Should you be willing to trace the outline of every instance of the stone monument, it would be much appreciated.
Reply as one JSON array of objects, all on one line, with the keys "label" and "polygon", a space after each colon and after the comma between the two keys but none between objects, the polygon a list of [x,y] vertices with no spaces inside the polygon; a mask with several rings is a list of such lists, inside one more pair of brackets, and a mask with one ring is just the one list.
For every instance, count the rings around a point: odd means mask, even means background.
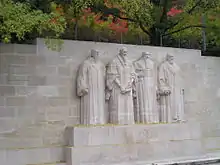
[{"label": "stone monument", "polygon": [[109,111],[110,123],[117,124],[134,124],[134,118],[133,101],[132,90],[136,75],[135,72],[132,62],[127,58],[127,48],[123,47],[124,48],[121,48],[119,53],[113,60],[113,61],[108,64],[107,69],[107,77],[106,84],[107,90],[106,99],[108,100],[109,106]]},{"label": "stone monument", "polygon": [[161,122],[172,122],[183,121],[184,115],[184,90],[182,87],[182,83],[180,73],[180,69],[178,65],[174,62],[174,58],[173,55],[167,54],[166,59],[159,65],[158,70],[158,81],[160,100],[160,112]]},{"label": "stone monument", "polygon": [[157,71],[155,63],[152,59],[151,53],[147,52],[143,52],[141,58],[134,62],[134,65],[137,76],[137,80],[135,84],[136,88],[135,87],[136,99],[136,116],[136,122],[141,123],[155,123],[159,122],[159,116],[158,111],[156,107],[156,102],[157,78]]},{"label": "stone monument", "polygon": [[105,105],[105,67],[99,59],[99,52],[96,50],[92,49],[90,55],[81,65],[78,72],[77,83],[77,95],[82,98],[81,99],[81,124],[87,125],[88,124],[104,124],[105,122],[105,117],[104,113]]}]

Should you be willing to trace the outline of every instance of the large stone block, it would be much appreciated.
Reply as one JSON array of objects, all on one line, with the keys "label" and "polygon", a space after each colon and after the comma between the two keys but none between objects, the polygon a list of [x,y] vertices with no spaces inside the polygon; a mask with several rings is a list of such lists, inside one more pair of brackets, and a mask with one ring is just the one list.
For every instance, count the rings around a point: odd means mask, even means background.
[{"label": "large stone block", "polygon": [[199,140],[185,140],[173,142],[169,141],[157,142],[153,142],[138,144],[113,145],[107,145],[87,147],[72,147],[66,148],[66,155],[67,165],[88,164],[92,163],[97,164],[106,164],[126,162],[148,161],[160,160],[167,159],[171,159],[179,157],[190,156],[197,156],[203,154],[203,151]]},{"label": "large stone block", "polygon": [[211,138],[206,138],[202,139],[202,143],[204,147],[208,152],[218,150],[220,150],[220,137],[209,137]]},{"label": "large stone block", "polygon": [[59,66],[58,69],[58,74],[61,76],[71,76],[71,72],[69,67],[67,66]]},{"label": "large stone block", "polygon": [[5,97],[1,96],[0,97],[0,106],[4,106],[5,104]]},{"label": "large stone block", "polygon": [[59,96],[58,87],[54,86],[38,86],[37,90],[37,94],[41,96],[56,97],[58,97]]},{"label": "large stone block", "polygon": [[65,97],[49,97],[48,100],[48,104],[53,107],[60,106],[64,106],[68,105],[68,99]]},{"label": "large stone block", "polygon": [[27,64],[27,56],[17,55],[5,55],[1,57],[3,58],[2,59],[7,65],[11,66],[9,65],[16,64],[20,64],[24,65]]},{"label": "large stone block", "polygon": [[46,60],[45,56],[38,55],[36,56],[30,56],[26,57],[28,58],[27,62],[29,65],[38,66],[43,66],[41,65],[45,66],[46,64]]},{"label": "large stone block", "polygon": [[18,96],[19,97],[15,96],[13,97],[7,97],[6,100],[6,105],[9,106],[25,106],[26,101],[26,97]]},{"label": "large stone block", "polygon": [[0,118],[11,118],[16,117],[17,113],[17,109],[14,107],[7,107],[7,108],[3,106],[0,106]]},{"label": "large stone block", "polygon": [[35,69],[36,69],[34,66],[30,65],[10,65],[9,68],[9,74],[24,75],[33,75],[35,73]]},{"label": "large stone block", "polygon": [[46,84],[46,76],[32,76],[34,75],[28,77],[28,85],[31,86],[42,86]]},{"label": "large stone block", "polygon": [[57,67],[55,66],[41,66],[37,65],[36,67],[35,74],[38,75],[43,76],[56,75],[57,73]]},{"label": "large stone block", "polygon": [[29,79],[28,80],[28,76],[24,75],[17,75],[9,74],[7,77],[7,82],[8,84],[13,86],[20,85],[26,85]]},{"label": "large stone block", "polygon": [[20,54],[29,55],[29,54],[34,55],[38,52],[36,52],[37,50],[37,46],[35,45],[30,45],[18,44],[14,44],[14,51],[16,54]]},{"label": "large stone block", "polygon": [[43,164],[51,162],[63,162],[64,160],[64,156],[63,154],[64,152],[62,147],[44,147],[40,148],[25,148],[21,149],[17,148],[13,149],[4,149],[0,150],[0,158],[0,164],[3,165],[18,165],[37,164]]},{"label": "large stone block", "polygon": [[1,42],[0,47],[0,53],[5,53],[3,54],[8,53],[13,53],[14,51],[14,44],[2,44]]},{"label": "large stone block", "polygon": [[13,86],[0,85],[0,96],[11,96],[15,95],[15,87]]},{"label": "large stone block", "polygon": [[200,125],[196,123],[182,123],[180,124],[164,124],[142,125],[138,125],[112,126],[108,126],[86,127],[67,127],[68,145],[71,146],[88,146],[101,145],[122,144],[145,143],[152,141],[166,141],[168,140],[173,141],[177,141],[193,139],[200,139]]}]

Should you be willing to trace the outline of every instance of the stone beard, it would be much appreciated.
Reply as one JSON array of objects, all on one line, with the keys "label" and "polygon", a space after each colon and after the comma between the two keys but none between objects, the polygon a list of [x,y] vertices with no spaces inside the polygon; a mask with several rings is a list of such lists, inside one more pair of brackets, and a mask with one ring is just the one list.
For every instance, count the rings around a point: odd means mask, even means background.
[{"label": "stone beard", "polygon": [[159,122],[159,115],[156,105],[157,107],[156,89],[157,91],[157,71],[155,63],[151,59],[151,55],[148,53],[142,52],[142,57],[138,60],[134,62],[134,65],[137,76],[137,80],[135,84],[136,88],[135,87],[136,94],[136,99],[135,97],[136,106],[135,111],[136,122],[141,123],[155,123]]},{"label": "stone beard", "polygon": [[93,125],[98,124],[104,124],[105,122],[105,116],[104,112],[105,108],[105,66],[99,61],[98,56],[99,52],[95,50],[92,50],[90,55],[81,65],[79,69],[77,80],[77,95],[81,97],[81,124],[87,125],[89,124]]},{"label": "stone beard", "polygon": [[107,89],[106,98],[109,102],[109,115],[110,123],[117,124],[134,124],[134,118],[133,99],[133,93],[132,91],[133,85],[135,78],[135,72],[133,67],[132,62],[127,59],[127,50],[126,48],[122,48],[119,53],[107,67],[107,79],[106,83]]},{"label": "stone beard", "polygon": [[183,121],[184,119],[184,95],[182,86],[182,82],[180,74],[180,68],[173,61],[173,56],[169,55],[167,55],[166,60],[159,65],[158,70],[158,82],[160,98],[160,114],[161,122],[172,122]]}]

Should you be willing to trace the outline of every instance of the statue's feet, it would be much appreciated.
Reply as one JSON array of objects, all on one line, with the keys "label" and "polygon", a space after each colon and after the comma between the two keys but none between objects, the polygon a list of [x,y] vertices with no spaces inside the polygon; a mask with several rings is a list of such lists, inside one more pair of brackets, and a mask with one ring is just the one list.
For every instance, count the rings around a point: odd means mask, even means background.
[{"label": "statue's feet", "polygon": [[176,119],[176,118],[172,121],[175,123],[182,123],[186,122],[186,120]]}]

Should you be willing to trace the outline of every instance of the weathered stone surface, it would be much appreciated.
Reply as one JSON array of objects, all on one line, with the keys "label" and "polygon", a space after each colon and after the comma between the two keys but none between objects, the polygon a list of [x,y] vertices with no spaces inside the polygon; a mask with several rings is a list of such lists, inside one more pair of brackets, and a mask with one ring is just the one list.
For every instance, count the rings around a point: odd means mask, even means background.
[{"label": "weathered stone surface", "polygon": [[68,65],[66,66],[59,66],[58,69],[58,74],[61,76],[71,76],[70,66],[69,68]]},{"label": "weathered stone surface", "polygon": [[19,97],[15,96],[13,97],[7,97],[6,100],[6,105],[9,106],[24,106],[26,103],[26,97],[18,96]]},{"label": "weathered stone surface", "polygon": [[2,59],[6,64],[10,66],[10,65],[17,64],[23,64],[21,65],[27,64],[27,57],[26,56],[18,55],[4,55],[3,54]]},{"label": "weathered stone surface", "polygon": [[81,127],[67,127],[68,141],[68,146],[87,146],[106,145],[110,145],[117,144],[115,145],[125,144],[142,143],[146,143],[154,141],[154,142],[169,141],[176,141],[193,140],[201,138],[200,133],[200,125],[196,123],[184,123],[180,124],[166,124],[144,125],[118,126],[114,126]]},{"label": "weathered stone surface", "polygon": [[15,87],[14,86],[10,86],[0,85],[0,96],[11,96],[15,95]]},{"label": "weathered stone surface", "polygon": [[38,86],[37,89],[37,94],[41,96],[56,97],[60,96],[59,95],[58,87],[54,86]]},{"label": "weathered stone surface", "polygon": [[16,130],[16,122],[14,118],[9,118],[5,117],[7,118],[0,118],[0,135],[5,134],[3,133],[8,133],[12,132]]},{"label": "weathered stone surface", "polygon": [[5,97],[1,96],[0,97],[0,106],[4,106],[5,104]]},{"label": "weathered stone surface", "polygon": [[46,84],[46,76],[29,76],[28,79],[29,80],[28,83],[29,86],[41,86]]},{"label": "weathered stone surface", "polygon": [[14,44],[14,52],[17,54],[22,54],[27,55],[32,54],[30,55],[34,54],[32,55],[36,54],[37,49],[36,45],[27,45],[29,46],[20,44]]},{"label": "weathered stone surface", "polygon": [[17,109],[14,107],[7,107],[7,108],[3,106],[0,106],[0,118],[8,118],[6,117],[11,118],[16,117],[17,113]]},{"label": "weathered stone surface", "polygon": [[[63,152],[61,147],[48,147],[46,148],[29,148],[23,149],[17,150],[19,149],[14,149],[0,150],[0,157],[1,157],[5,158],[1,160],[5,160],[5,164],[10,165],[18,165],[37,164],[42,164],[50,162],[60,162],[64,161]],[[2,164],[2,161],[1,162]]]},{"label": "weathered stone surface", "polygon": [[9,72],[9,74],[24,75],[33,75],[35,73],[35,69],[36,69],[34,66],[30,65],[10,65],[9,67],[9,71],[7,73]]},{"label": "weathered stone surface", "polygon": [[72,147],[66,148],[67,164],[68,165],[84,163],[88,163],[92,162],[97,164],[101,163],[105,164],[106,163],[118,163],[132,161],[151,161],[156,160],[171,159],[176,157],[193,156],[197,156],[202,154],[203,152],[200,141],[196,140],[172,142],[167,141],[163,142],[154,142],[138,144],[113,145],[98,146],[90,147]]},{"label": "weathered stone surface", "polygon": [[[79,124],[80,105],[79,103],[80,99],[76,95],[76,83],[75,78],[79,65],[88,55],[90,49],[98,49],[102,55],[101,60],[106,64],[113,59],[114,56],[118,54],[118,49],[124,45],[118,44],[101,43],[70,41],[64,41],[63,49],[59,52],[48,50],[44,44],[44,40],[39,40],[37,46],[37,52],[35,55],[32,47],[29,49],[28,45],[23,45],[21,50],[16,51],[15,46],[10,44],[5,47],[0,46],[0,84],[12,86],[15,88],[15,96],[10,95],[6,92],[8,96],[0,96],[0,106],[5,108],[1,113],[0,122],[0,139],[3,139],[1,143],[4,148],[11,145],[28,146],[40,146],[41,143],[46,144],[64,144],[64,138],[61,136],[65,126]],[[219,119],[220,113],[219,109],[220,105],[219,83],[220,59],[213,57],[201,57],[200,51],[196,50],[167,48],[157,47],[143,46],[125,45],[128,49],[128,57],[133,60],[138,59],[143,51],[151,52],[153,58],[157,61],[161,61],[164,57],[166,53],[174,54],[177,63],[183,72],[185,95],[185,110],[188,121],[196,121],[201,123],[201,128],[202,138],[206,139],[201,142],[206,152],[216,151],[215,144],[218,148],[218,137],[220,137],[219,124]],[[43,129],[44,136],[38,138],[32,136],[39,136],[34,134],[34,131],[27,129],[27,133],[24,133],[25,128],[37,126],[41,134],[41,122],[44,127],[49,129]],[[60,101],[61,107],[55,100],[49,102],[47,97],[64,98],[68,101]],[[200,138],[200,130],[190,132],[190,137]],[[16,142],[5,141],[5,134],[13,135]],[[63,123],[63,126],[54,124],[54,127],[47,127],[50,122],[54,122],[55,119]],[[23,66],[27,67],[17,70],[13,69],[13,74],[8,74],[12,66]],[[11,97],[22,97],[26,97],[25,102],[21,101],[14,101]],[[22,141],[16,134],[30,136],[31,138],[26,137],[27,139]],[[184,131],[177,133],[174,139],[185,135]],[[171,130],[161,130],[162,137],[167,138],[166,132]],[[194,130],[198,127],[191,124],[190,130]],[[16,108],[18,112],[14,118],[14,113],[12,109]],[[66,112],[69,107],[69,116]],[[7,112],[4,110],[13,108]],[[65,109],[63,115],[61,109]],[[53,91],[56,86],[57,92]],[[152,150],[149,146],[148,151]],[[52,108],[48,112],[48,108]],[[189,132],[186,132],[187,137]],[[193,145],[200,146],[194,143]],[[33,70],[28,67],[34,68]],[[164,147],[162,144],[160,147]],[[30,162],[32,165],[34,162]]]},{"label": "weathered stone surface", "polygon": [[50,106],[54,107],[59,106],[66,106],[68,103],[68,99],[65,97],[49,97],[48,100],[49,107]]}]

